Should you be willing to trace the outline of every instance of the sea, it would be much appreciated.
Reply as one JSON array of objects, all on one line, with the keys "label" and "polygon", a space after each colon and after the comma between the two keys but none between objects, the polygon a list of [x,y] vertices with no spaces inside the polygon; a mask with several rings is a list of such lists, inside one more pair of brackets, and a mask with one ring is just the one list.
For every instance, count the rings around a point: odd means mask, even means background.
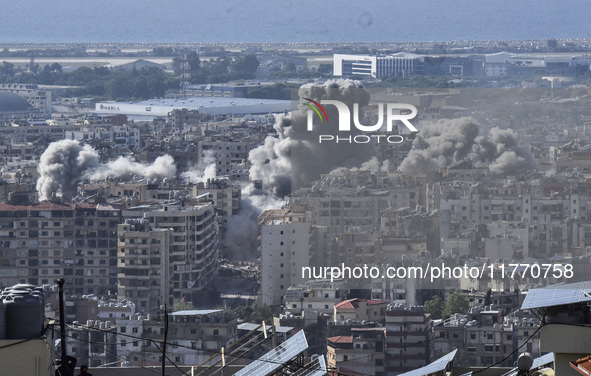
[{"label": "sea", "polygon": [[588,0],[331,0],[282,0],[42,0],[0,0],[0,43],[224,43],[345,43],[349,42],[382,43],[479,40],[526,40],[591,38],[591,5]]}]

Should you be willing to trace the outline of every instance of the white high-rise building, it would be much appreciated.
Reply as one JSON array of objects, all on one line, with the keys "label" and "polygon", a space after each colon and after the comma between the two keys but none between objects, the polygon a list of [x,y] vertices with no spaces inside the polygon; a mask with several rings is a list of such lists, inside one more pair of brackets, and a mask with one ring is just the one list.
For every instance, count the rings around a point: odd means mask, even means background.
[{"label": "white high-rise building", "polygon": [[310,223],[306,221],[304,213],[295,213],[288,209],[278,209],[276,210],[267,210],[259,216],[261,263],[261,280],[262,302],[268,305],[277,305],[281,304],[288,288],[292,285],[304,283],[305,281],[302,277],[302,267],[310,265]]}]

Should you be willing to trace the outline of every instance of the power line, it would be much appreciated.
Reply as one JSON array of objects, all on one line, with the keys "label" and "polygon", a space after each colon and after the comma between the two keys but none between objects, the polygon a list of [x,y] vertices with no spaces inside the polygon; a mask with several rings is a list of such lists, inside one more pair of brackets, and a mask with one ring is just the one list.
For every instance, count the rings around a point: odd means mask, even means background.
[{"label": "power line", "polygon": [[[145,340],[149,341],[156,345],[163,342],[152,339],[144,338],[124,333],[120,333],[115,331],[104,329],[94,327],[85,325],[77,324],[66,322],[69,328],[74,331],[79,330],[79,329],[70,326],[78,326],[86,330],[92,330],[109,333],[114,335],[118,335],[126,337],[143,341]],[[216,356],[222,356],[221,352],[213,350],[200,349],[196,349],[192,347],[172,342],[167,342],[168,345],[184,348],[203,353],[210,353],[214,355],[209,359],[212,359]],[[233,358],[238,358],[250,360],[259,360],[267,363],[276,364],[284,364],[280,362],[267,359],[256,358],[247,356],[243,354],[244,355],[232,355]],[[255,336],[255,338],[263,334],[265,334],[262,331]],[[95,343],[88,341],[84,341],[82,342]],[[116,356],[122,359],[122,357]],[[318,370],[322,370],[319,367]],[[225,355],[230,356],[231,354]],[[244,336],[240,338],[247,337]],[[174,362],[172,362],[174,366]]]},{"label": "power line", "polygon": [[516,353],[532,339],[543,326],[544,325],[540,325],[534,332],[523,344],[518,347],[511,353],[501,360],[495,363],[494,364],[481,369],[473,372],[471,373],[474,374],[479,373],[498,365],[508,359]]}]

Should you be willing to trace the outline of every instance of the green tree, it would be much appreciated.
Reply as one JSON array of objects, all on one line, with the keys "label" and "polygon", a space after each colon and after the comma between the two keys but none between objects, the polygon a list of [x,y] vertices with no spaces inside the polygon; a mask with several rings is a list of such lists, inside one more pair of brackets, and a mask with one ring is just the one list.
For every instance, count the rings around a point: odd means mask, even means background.
[{"label": "green tree", "polygon": [[259,324],[263,321],[273,318],[273,313],[269,306],[256,302],[250,305],[241,306],[235,309],[234,312],[237,318],[241,319],[244,321]]},{"label": "green tree", "polygon": [[333,72],[333,64],[331,63],[321,63],[317,70],[317,73],[324,74],[332,74]]},{"label": "green tree", "polygon": [[10,77],[14,76],[15,71],[14,70],[14,64],[11,63],[6,61],[3,61],[2,65],[0,68],[0,76],[3,76]]},{"label": "green tree", "polygon": [[445,307],[443,312],[443,316],[447,317],[455,313],[462,313],[462,314],[467,312],[469,308],[469,303],[467,298],[463,295],[460,292],[456,291],[449,296],[446,302]]},{"label": "green tree", "polygon": [[243,78],[249,78],[253,77],[260,63],[256,56],[252,54],[236,59],[232,64],[231,69],[239,75],[244,76]]},{"label": "green tree", "polygon": [[424,308],[425,306],[425,311],[430,314],[432,319],[438,319],[442,318],[444,309],[445,307],[445,303],[441,297],[436,295],[430,300],[426,302],[425,301]]},{"label": "green tree", "polygon": [[261,304],[257,302],[258,303],[254,303],[253,307],[253,311],[251,315],[251,321],[254,323],[260,323],[263,321],[265,321],[273,318],[273,313],[269,306],[265,304]]},{"label": "green tree", "polygon": [[173,312],[185,310],[192,310],[193,308],[192,304],[190,302],[186,302],[181,300],[177,301],[174,301],[173,306]]},{"label": "green tree", "polygon": [[62,66],[58,63],[53,63],[50,68],[51,72],[55,72],[62,73]]}]

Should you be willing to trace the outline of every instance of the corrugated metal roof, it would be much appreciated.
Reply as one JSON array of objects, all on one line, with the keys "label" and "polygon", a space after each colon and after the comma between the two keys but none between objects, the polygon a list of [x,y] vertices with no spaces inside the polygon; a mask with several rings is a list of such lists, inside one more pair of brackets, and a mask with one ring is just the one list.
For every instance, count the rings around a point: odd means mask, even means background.
[{"label": "corrugated metal roof", "polygon": [[[248,323],[242,323],[238,325],[238,330],[244,330],[251,331],[257,329],[257,327],[261,327],[257,330],[262,333],[263,329],[260,324]],[[275,331],[278,333],[286,333],[294,329],[294,327],[286,326],[275,326]],[[266,328],[268,333],[272,333],[272,327],[268,325],[267,326]]]},{"label": "corrugated metal roof", "polygon": [[424,376],[428,375],[444,370],[448,367],[449,363],[452,362],[457,352],[457,349],[445,355],[431,363],[425,366],[418,369],[401,374],[398,376]]},{"label": "corrugated metal roof", "polygon": [[571,304],[591,301],[591,281],[582,282],[559,285],[554,285],[543,288],[530,290],[527,295],[522,305],[521,309],[527,309],[547,307]]}]

